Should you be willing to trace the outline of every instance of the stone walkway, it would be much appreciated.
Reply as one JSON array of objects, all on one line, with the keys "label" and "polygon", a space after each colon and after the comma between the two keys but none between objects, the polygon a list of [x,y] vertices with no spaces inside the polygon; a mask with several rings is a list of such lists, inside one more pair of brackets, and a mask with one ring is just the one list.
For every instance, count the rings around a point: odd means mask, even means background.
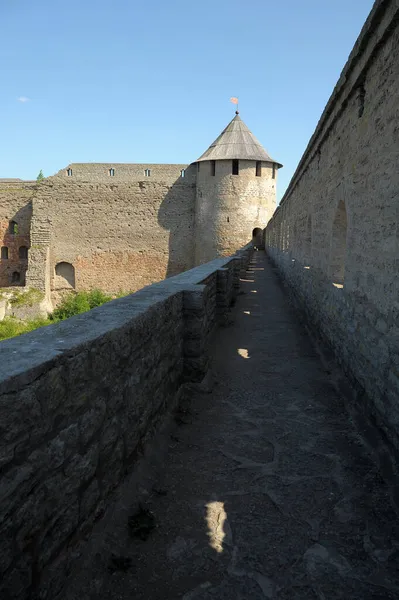
[{"label": "stone walkway", "polygon": [[262,252],[254,256],[228,326],[218,331],[213,349],[213,371],[216,383],[211,393],[197,393],[179,414],[174,430],[167,432],[167,459],[156,481],[143,480],[141,492],[158,525],[145,541],[128,536],[127,519],[131,498],[127,497],[118,505],[105,528],[96,534],[92,546],[64,596],[66,600],[197,600],[246,599],[387,600],[399,598],[399,532],[397,516],[390,501],[390,493],[350,420],[317,351],[291,309],[278,278]]}]

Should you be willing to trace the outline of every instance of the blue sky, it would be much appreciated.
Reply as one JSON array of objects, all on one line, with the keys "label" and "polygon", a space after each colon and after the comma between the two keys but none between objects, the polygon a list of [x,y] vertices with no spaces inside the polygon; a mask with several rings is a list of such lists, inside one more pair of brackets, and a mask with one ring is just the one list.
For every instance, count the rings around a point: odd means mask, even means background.
[{"label": "blue sky", "polygon": [[0,177],[35,179],[41,168],[47,177],[72,162],[192,162],[205,150],[234,115],[235,107],[228,102],[231,96],[239,96],[241,117],[273,157],[285,165],[279,173],[279,198],[285,189],[313,131],[373,3],[369,0],[211,0],[192,2],[178,0],[112,0],[34,0],[0,0],[0,54],[1,74],[0,97]]}]

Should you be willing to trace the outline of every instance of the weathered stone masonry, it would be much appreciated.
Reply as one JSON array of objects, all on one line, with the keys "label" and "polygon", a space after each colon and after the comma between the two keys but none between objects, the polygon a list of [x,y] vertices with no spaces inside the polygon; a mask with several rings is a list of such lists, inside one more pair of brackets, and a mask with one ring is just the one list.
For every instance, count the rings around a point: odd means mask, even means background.
[{"label": "weathered stone masonry", "polygon": [[240,272],[247,264],[252,249],[248,247],[234,257],[221,258],[69,320],[1,343],[0,355],[0,598],[28,600],[36,593],[42,598],[53,600],[62,586],[73,559],[75,544],[89,533],[94,521],[106,507],[111,492],[121,481],[130,468],[148,435],[176,404],[185,383],[201,381],[207,373],[211,335],[218,323],[223,320],[237,292]]},{"label": "weathered stone masonry", "polygon": [[36,182],[13,180],[0,180],[0,235],[1,243],[0,266],[0,288],[16,284],[24,284],[26,271],[28,266],[28,258],[27,253],[30,246],[30,226],[32,210],[32,197],[36,188]]},{"label": "weathered stone masonry", "polygon": [[375,4],[345,67],[279,208],[265,231],[266,246],[296,298],[307,311],[311,320],[333,347],[338,358],[358,390],[358,400],[374,417],[392,442],[399,447],[399,219],[399,6],[397,1],[379,0]]},{"label": "weathered stone masonry", "polygon": [[[0,260],[0,285],[17,284],[36,288],[44,293],[48,307],[66,290],[81,290],[99,288],[107,292],[136,291],[144,286],[179,273],[220,256],[229,256],[251,239],[255,229],[263,228],[273,213],[276,203],[276,173],[281,164],[272,159],[237,114],[200,158],[190,165],[158,164],[73,163],[39,183],[4,180],[0,180],[0,233],[8,247],[3,248]],[[3,195],[11,185],[13,194]],[[11,220],[15,212],[16,222]]]}]

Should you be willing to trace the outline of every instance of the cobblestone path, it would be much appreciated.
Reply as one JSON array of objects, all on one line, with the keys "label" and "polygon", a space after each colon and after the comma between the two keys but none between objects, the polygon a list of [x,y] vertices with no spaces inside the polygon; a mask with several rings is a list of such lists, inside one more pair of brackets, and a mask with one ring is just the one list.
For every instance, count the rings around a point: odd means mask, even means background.
[{"label": "cobblestone path", "polygon": [[127,493],[94,539],[65,595],[65,600],[198,600],[243,599],[387,600],[399,598],[399,529],[389,487],[385,484],[348,415],[319,354],[291,308],[278,279],[263,252],[255,253],[228,325],[217,332],[213,349],[212,370],[215,383],[210,393],[196,393],[183,408],[172,431],[165,437],[166,457],[155,480],[143,478],[141,493],[157,524],[145,541],[128,536],[127,517],[135,492]]}]

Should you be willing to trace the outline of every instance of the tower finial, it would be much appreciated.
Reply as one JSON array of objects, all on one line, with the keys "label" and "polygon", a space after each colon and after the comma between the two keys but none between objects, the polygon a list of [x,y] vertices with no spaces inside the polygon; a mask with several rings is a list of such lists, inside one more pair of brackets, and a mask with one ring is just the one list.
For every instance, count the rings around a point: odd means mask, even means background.
[{"label": "tower finial", "polygon": [[239,115],[239,111],[237,109],[235,112],[236,115]]},{"label": "tower finial", "polygon": [[230,103],[231,102],[236,105],[237,110],[236,111],[236,115],[238,115],[238,102],[239,102],[237,97],[231,97],[230,99]]}]

